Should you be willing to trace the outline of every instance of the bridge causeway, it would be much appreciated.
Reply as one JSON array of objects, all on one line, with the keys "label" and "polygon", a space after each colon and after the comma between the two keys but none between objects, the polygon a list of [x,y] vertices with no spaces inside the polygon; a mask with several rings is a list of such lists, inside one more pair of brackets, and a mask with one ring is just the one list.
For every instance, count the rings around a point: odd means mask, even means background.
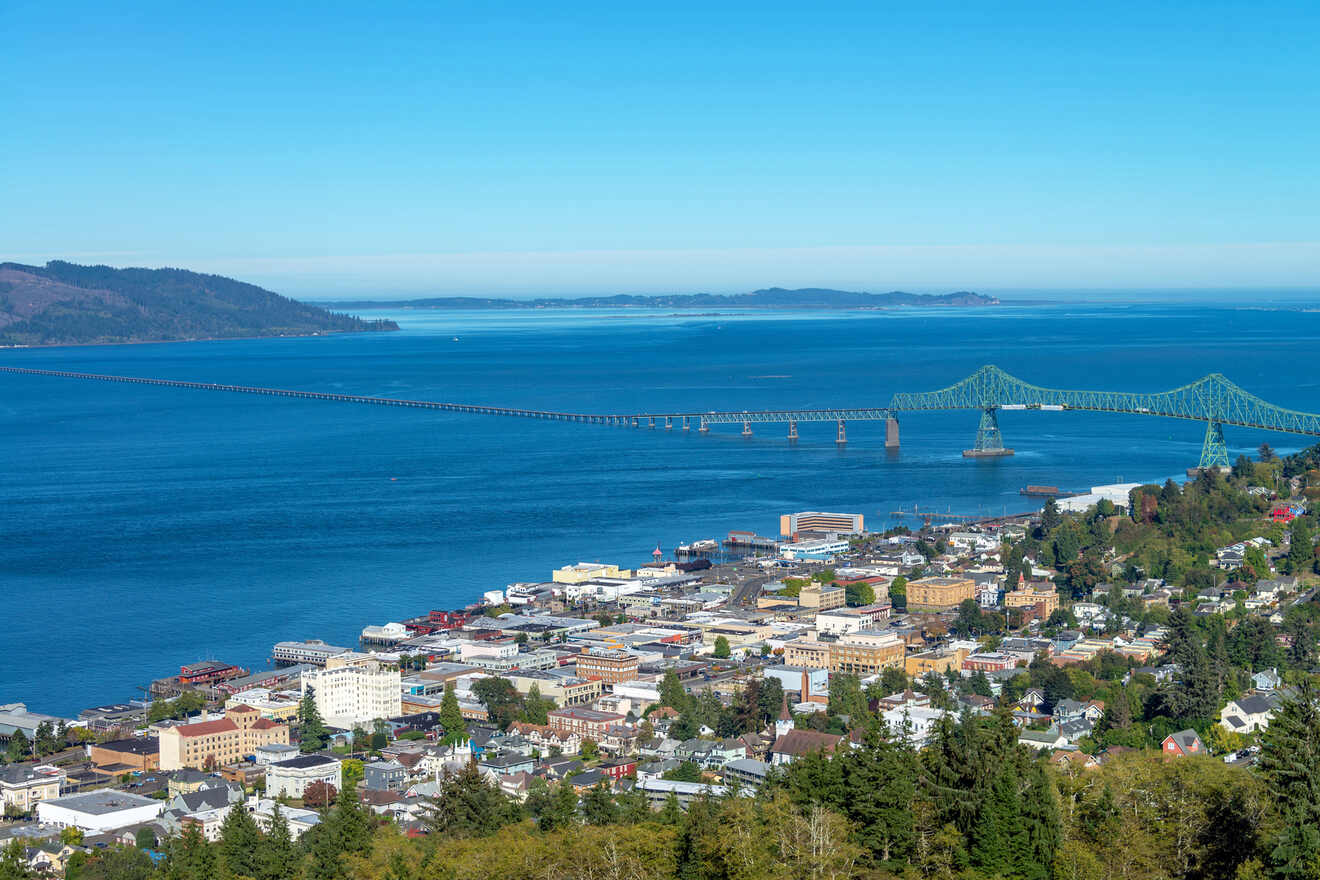
[{"label": "bridge causeway", "polygon": [[955,384],[933,392],[896,392],[887,407],[593,414],[334,393],[18,367],[0,366],[0,373],[63,378],[434,410],[457,413],[538,419],[598,425],[688,431],[694,426],[703,434],[716,424],[741,424],[743,436],[752,436],[752,424],[787,424],[789,441],[798,439],[798,422],[836,422],[838,445],[846,444],[847,421],[885,421],[887,449],[899,447],[899,413],[962,409],[978,410],[981,415],[974,446],[963,454],[968,457],[992,457],[1013,454],[1004,447],[998,425],[999,410],[1092,411],[1195,420],[1207,423],[1199,467],[1228,467],[1228,454],[1222,431],[1225,425],[1320,437],[1320,414],[1295,411],[1273,405],[1247,392],[1217,373],[1169,391],[1144,393],[1058,390],[1028,384],[994,366],[986,366]]}]

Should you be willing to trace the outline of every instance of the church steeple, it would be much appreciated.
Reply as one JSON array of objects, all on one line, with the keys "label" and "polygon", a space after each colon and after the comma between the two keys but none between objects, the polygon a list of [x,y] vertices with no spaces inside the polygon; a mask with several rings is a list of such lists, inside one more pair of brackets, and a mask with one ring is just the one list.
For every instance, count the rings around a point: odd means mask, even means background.
[{"label": "church steeple", "polygon": [[793,720],[788,708],[786,693],[782,695],[781,708],[778,718],[775,724],[776,736],[783,736],[789,733],[793,728]]}]

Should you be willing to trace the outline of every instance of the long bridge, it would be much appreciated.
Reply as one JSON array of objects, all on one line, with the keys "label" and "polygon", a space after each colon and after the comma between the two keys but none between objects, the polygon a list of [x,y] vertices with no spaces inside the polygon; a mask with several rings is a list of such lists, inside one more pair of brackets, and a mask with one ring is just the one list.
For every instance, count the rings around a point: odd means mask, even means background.
[{"label": "long bridge", "polygon": [[998,424],[999,410],[1087,411],[1163,417],[1206,422],[1206,428],[1199,467],[1227,467],[1229,463],[1223,432],[1224,425],[1320,437],[1320,415],[1290,410],[1264,401],[1216,373],[1169,391],[1143,393],[1052,389],[1029,384],[990,364],[952,385],[935,391],[895,393],[887,407],[602,414],[578,413],[199,382],[16,367],[0,367],[0,373],[161,386],[177,388],[436,410],[459,413],[540,419],[598,425],[689,430],[694,426],[703,434],[714,424],[741,424],[743,436],[752,436],[752,424],[788,424],[788,439],[796,440],[798,422],[836,422],[838,444],[846,444],[846,424],[850,421],[886,421],[886,448],[899,447],[898,414],[940,410],[976,410],[981,414],[974,445],[962,453],[969,458],[1009,456],[1014,450],[1004,447]]}]

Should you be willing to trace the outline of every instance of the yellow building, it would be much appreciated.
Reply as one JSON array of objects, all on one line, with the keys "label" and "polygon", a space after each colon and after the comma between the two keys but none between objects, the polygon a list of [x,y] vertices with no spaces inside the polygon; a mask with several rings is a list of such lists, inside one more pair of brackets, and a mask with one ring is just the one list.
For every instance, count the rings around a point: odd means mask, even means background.
[{"label": "yellow building", "polygon": [[631,579],[634,574],[632,570],[622,569],[615,565],[596,562],[588,563],[580,562],[575,564],[562,567],[554,571],[552,575],[552,581],[556,583],[569,584],[578,584],[598,578]]},{"label": "yellow building", "polygon": [[905,655],[905,644],[895,633],[858,632],[846,634],[830,646],[830,671],[862,675],[870,675],[892,667],[903,668]]},{"label": "yellow building", "polygon": [[205,769],[239,761],[253,754],[258,746],[289,743],[289,727],[261,717],[258,711],[244,704],[227,709],[223,719],[165,728],[159,736],[160,770],[173,770],[187,768]]},{"label": "yellow building", "polygon": [[909,608],[944,609],[956,608],[961,602],[975,597],[975,582],[969,578],[932,576],[912,581],[907,584],[907,603]]},{"label": "yellow building", "polygon": [[1059,607],[1059,599],[1057,591],[1052,588],[1044,589],[1038,589],[1031,587],[1024,587],[1017,590],[1006,593],[1004,599],[1005,608],[1017,608],[1032,607],[1041,603],[1045,604],[1044,615],[1046,617]]},{"label": "yellow building", "polygon": [[810,639],[796,639],[785,643],[783,659],[785,665],[790,666],[813,669],[829,669],[831,662],[831,648],[829,644]]},{"label": "yellow building", "polygon": [[819,610],[829,610],[842,607],[846,604],[846,592],[843,588],[820,584],[813,582],[801,588],[798,598],[799,607]]},{"label": "yellow building", "polygon": [[932,671],[941,674],[951,671],[960,673],[962,666],[962,661],[968,654],[967,649],[960,649],[954,650],[938,650],[910,655],[905,658],[905,671],[910,677],[919,678]]}]

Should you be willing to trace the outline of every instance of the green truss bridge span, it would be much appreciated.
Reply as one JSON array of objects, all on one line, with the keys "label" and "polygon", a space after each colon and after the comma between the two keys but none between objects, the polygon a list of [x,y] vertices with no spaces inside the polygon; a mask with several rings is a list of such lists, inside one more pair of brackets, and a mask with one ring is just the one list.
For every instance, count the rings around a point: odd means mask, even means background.
[{"label": "green truss bridge span", "polygon": [[787,424],[789,440],[796,440],[798,422],[837,422],[837,443],[846,443],[847,421],[885,421],[887,448],[899,447],[899,414],[938,410],[976,410],[981,414],[975,444],[963,454],[973,458],[1012,455],[1012,450],[1004,446],[998,423],[999,410],[1092,411],[1203,421],[1206,427],[1199,467],[1227,467],[1229,463],[1223,432],[1224,425],[1320,437],[1320,415],[1286,409],[1257,398],[1217,373],[1168,391],[1142,393],[1052,389],[1029,384],[990,364],[952,385],[935,391],[896,393],[885,407],[603,414],[578,413],[197,382],[0,366],[0,373],[162,386],[189,389],[436,410],[459,413],[518,417],[601,425],[707,431],[714,424],[741,424],[743,436],[752,436],[752,424]]}]

